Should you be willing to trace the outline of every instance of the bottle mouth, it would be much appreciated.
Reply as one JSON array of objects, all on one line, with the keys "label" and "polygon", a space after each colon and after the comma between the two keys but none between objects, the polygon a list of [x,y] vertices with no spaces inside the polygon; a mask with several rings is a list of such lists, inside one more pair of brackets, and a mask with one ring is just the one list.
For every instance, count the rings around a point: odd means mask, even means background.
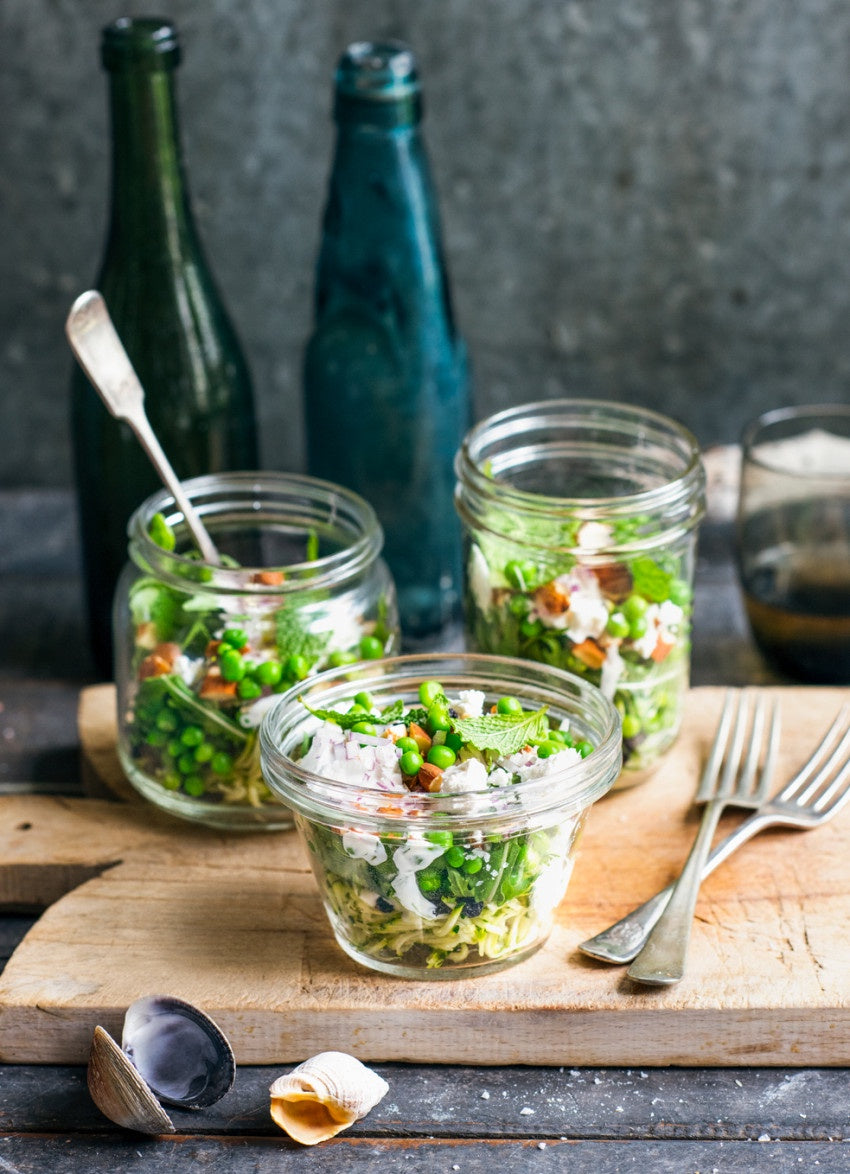
[{"label": "bottle mouth", "polygon": [[410,48],[405,43],[390,40],[377,42],[367,41],[351,43],[338,61],[335,77],[335,117],[338,122],[355,122],[384,128],[416,124],[422,116],[421,90],[416,59]]},{"label": "bottle mouth", "polygon": [[155,69],[172,68],[178,64],[180,59],[180,49],[176,27],[165,18],[155,17],[122,17],[103,28],[101,46],[101,58],[103,66],[108,70],[123,68],[129,64]]}]

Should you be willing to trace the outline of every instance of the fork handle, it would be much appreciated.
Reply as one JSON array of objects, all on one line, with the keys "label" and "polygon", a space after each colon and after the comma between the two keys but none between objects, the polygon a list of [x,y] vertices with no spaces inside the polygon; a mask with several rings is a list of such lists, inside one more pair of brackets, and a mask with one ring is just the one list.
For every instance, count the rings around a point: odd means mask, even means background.
[{"label": "fork handle", "polygon": [[[578,948],[587,955],[601,961],[617,964],[624,964],[636,958],[646,943],[653,928],[656,924],[668,903],[674,887],[671,883],[641,905],[599,934],[581,943]],[[778,821],[772,816],[756,812],[751,815],[717,845],[705,862],[702,873],[703,880],[731,855],[741,845],[765,828]]]}]

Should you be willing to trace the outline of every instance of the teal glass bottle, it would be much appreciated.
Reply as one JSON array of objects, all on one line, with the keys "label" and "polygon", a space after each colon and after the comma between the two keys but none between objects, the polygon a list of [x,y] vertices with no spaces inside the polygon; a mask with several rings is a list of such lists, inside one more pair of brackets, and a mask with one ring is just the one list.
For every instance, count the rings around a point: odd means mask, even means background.
[{"label": "teal glass bottle", "polygon": [[[192,212],[180,145],[175,86],[180,50],[175,27],[164,20],[122,18],[104,28],[100,54],[110,82],[112,176],[110,225],[97,283],[143,387],[147,413],[164,449],[181,478],[227,470],[257,468],[258,460],[252,386],[246,361],[204,255]],[[155,472],[127,426],[114,419],[78,367],[72,376],[71,413],[79,519],[92,651],[98,673],[112,676],[112,602],[116,582],[127,555],[127,523],[135,508],[159,486]]]},{"label": "teal glass bottle", "polygon": [[422,95],[415,58],[406,46],[396,43],[356,43],[342,55],[335,76],[335,118],[337,134],[316,277],[314,330],[304,353],[304,390],[309,472],[352,488],[373,504],[385,532],[385,555],[397,585],[403,636],[416,638],[438,632],[458,614],[461,590],[460,530],[453,506],[453,459],[470,421],[470,394],[465,345],[455,329],[436,201],[421,129]]}]

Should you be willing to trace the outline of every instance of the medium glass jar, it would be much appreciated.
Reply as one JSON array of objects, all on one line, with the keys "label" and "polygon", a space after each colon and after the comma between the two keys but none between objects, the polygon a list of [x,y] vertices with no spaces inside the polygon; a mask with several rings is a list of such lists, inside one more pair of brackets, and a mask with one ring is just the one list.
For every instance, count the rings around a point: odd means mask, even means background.
[{"label": "medium glass jar", "polygon": [[298,475],[243,472],[198,477],[183,485],[223,557],[221,567],[201,560],[179,509],[166,490],[153,495],[138,508],[129,522],[129,558],[116,589],[114,616],[119,756],[129,780],[144,797],[173,815],[224,829],[256,830],[292,827],[291,813],[265,785],[260,770],[257,730],[263,713],[278,694],[323,669],[381,657],[397,650],[399,638],[395,588],[381,555],[383,535],[373,510],[360,496],[333,484]]},{"label": "medium glass jar", "polygon": [[456,505],[465,529],[465,620],[468,645],[474,649],[540,661],[576,673],[611,697],[622,716],[624,769],[618,787],[641,781],[673,742],[679,730],[689,678],[691,617],[696,531],[704,510],[705,476],[696,439],[675,421],[650,411],[618,403],[583,400],[554,400],[515,407],[486,419],[469,432],[457,457]]},{"label": "medium glass jar", "polygon": [[[403,978],[453,979],[484,974],[522,960],[545,943],[571,874],[580,833],[592,803],[608,790],[619,773],[621,758],[620,720],[613,706],[597,689],[562,671],[509,658],[466,654],[418,654],[362,665],[353,674],[326,672],[280,698],[263,720],[260,736],[263,773],[270,788],[293,809],[338,945],[361,965]],[[424,727],[404,724],[409,716],[431,728],[435,746],[439,735],[421,709],[423,684],[444,689],[449,723],[474,703],[474,728],[522,723],[544,709],[546,733],[537,743],[524,727],[518,738],[523,750],[501,759],[493,746],[476,759],[477,773],[462,771],[463,784],[443,778],[446,790],[407,789],[401,783],[408,740],[400,730],[421,737]],[[328,732],[327,712],[348,710],[353,696],[368,704],[376,722],[394,722],[379,736],[364,735],[360,717],[345,735],[333,719]],[[315,760],[315,736],[337,734],[328,758]],[[501,698],[519,704],[526,713],[502,718],[491,714]],[[456,751],[466,769],[475,753],[467,746]],[[563,739],[560,751],[550,754],[553,736]],[[485,758],[493,769],[483,782]]]}]

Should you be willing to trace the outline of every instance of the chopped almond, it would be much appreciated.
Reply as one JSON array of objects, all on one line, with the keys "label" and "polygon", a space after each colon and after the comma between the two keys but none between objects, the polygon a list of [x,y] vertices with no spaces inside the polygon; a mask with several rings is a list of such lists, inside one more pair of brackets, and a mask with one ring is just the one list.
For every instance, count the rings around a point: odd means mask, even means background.
[{"label": "chopped almond", "polygon": [[659,637],[655,647],[651,655],[651,659],[657,663],[661,663],[668,655],[674,646],[672,641],[667,641]]},{"label": "chopped almond", "polygon": [[201,684],[199,694],[202,699],[215,700],[226,700],[236,697],[236,681],[226,681],[222,678],[219,666],[212,666],[205,675]]},{"label": "chopped almond", "polygon": [[135,631],[135,642],[138,647],[150,650],[154,648],[156,641],[157,630],[156,625],[153,621],[146,621],[137,625]]},{"label": "chopped almond", "polygon": [[592,568],[603,595],[616,602],[621,602],[626,599],[631,592],[633,583],[631,571],[628,567],[622,564],[607,564]]},{"label": "chopped almond", "polygon": [[285,575],[283,571],[277,570],[266,570],[258,572],[251,576],[251,581],[260,584],[267,586],[277,586],[283,583],[285,579]]},{"label": "chopped almond", "polygon": [[174,665],[181,654],[181,650],[178,644],[171,642],[160,642],[155,647],[153,651],[154,655],[159,657],[168,663],[169,669],[173,669]]},{"label": "chopped almond", "polygon": [[605,652],[594,638],[589,637],[572,648],[573,655],[589,668],[593,669],[597,669],[601,668],[605,660]]},{"label": "chopped almond", "polygon": [[425,791],[434,793],[441,789],[443,770],[436,765],[426,762],[420,769],[417,776],[419,783]]},{"label": "chopped almond", "polygon": [[143,659],[139,666],[138,673],[138,679],[143,680],[169,673],[172,666],[167,660],[155,653],[151,653]]},{"label": "chopped almond", "polygon": [[409,736],[416,742],[420,753],[424,758],[432,744],[432,740],[426,731],[414,721],[409,724]]},{"label": "chopped almond", "polygon": [[545,611],[550,614],[559,614],[565,612],[569,609],[570,601],[569,595],[554,582],[550,582],[537,589],[534,593],[535,602]]}]

